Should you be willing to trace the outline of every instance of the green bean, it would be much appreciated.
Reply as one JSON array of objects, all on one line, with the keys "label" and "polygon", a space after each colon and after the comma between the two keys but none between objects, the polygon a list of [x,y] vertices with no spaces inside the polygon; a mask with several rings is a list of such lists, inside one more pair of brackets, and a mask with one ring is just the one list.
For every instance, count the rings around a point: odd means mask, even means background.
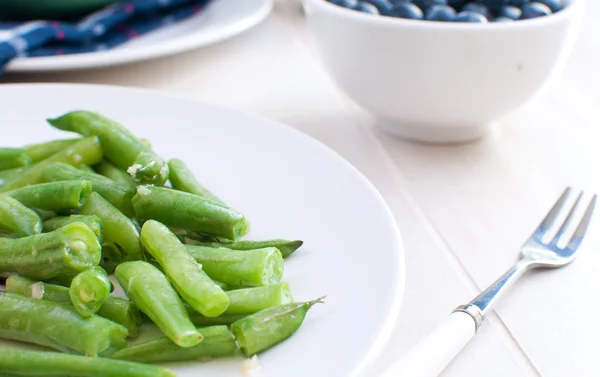
[{"label": "green bean", "polygon": [[[62,304],[72,305],[71,298],[69,294],[69,288],[63,286],[51,284],[16,275],[8,277],[6,284],[6,291],[10,293],[14,293],[29,297],[50,301]],[[139,311],[133,302],[122,298],[109,296],[101,306],[96,314],[121,325],[127,329],[129,338],[136,338],[139,334],[139,329],[141,325],[141,317]]]},{"label": "green bean", "polygon": [[284,282],[265,286],[233,290],[227,292],[230,302],[229,306],[225,313],[228,314],[251,314],[267,308],[287,304],[292,302],[292,297],[287,283]]},{"label": "green bean", "polygon": [[102,219],[104,239],[107,242],[113,242],[119,246],[125,253],[124,260],[138,260],[142,258],[142,252],[139,237],[139,232],[132,221],[120,211],[97,193],[92,192],[87,200],[81,208],[81,213],[87,215],[95,215]]},{"label": "green bean", "polygon": [[0,148],[0,170],[4,170],[8,169],[25,167],[31,165],[32,160],[27,151],[23,149],[13,148]]},{"label": "green bean", "polygon": [[144,313],[161,329],[164,334],[180,347],[192,347],[202,342],[202,336],[193,325],[179,297],[165,276],[156,268],[150,264],[142,261],[134,261],[120,264],[116,269],[115,274],[120,284],[128,296],[136,305]]},{"label": "green bean", "polygon": [[81,317],[73,307],[48,301],[30,298],[16,294],[6,293],[0,295],[0,338],[21,341],[49,347],[64,352],[84,354],[88,356],[109,356],[116,351],[126,346],[127,330],[122,326],[99,316],[93,316],[86,318]]},{"label": "green bean", "polygon": [[11,168],[13,169],[9,169],[0,171],[0,187],[7,184],[13,179],[17,177],[21,174],[25,172],[28,168]]},{"label": "green bean", "polygon": [[30,145],[23,148],[27,151],[31,158],[33,163],[36,163],[46,159],[57,153],[58,153],[69,147],[73,144],[82,140],[81,138],[74,138],[70,139],[64,139],[54,140],[47,142],[36,144]]},{"label": "green bean", "polygon": [[170,227],[189,229],[195,231],[208,233],[232,239],[236,239],[249,231],[249,225],[243,215],[207,199],[191,194],[162,187],[140,186],[132,201],[137,217],[143,220],[154,219]]},{"label": "green bean", "polygon": [[31,377],[148,377],[176,377],[175,373],[167,369],[154,366],[105,358],[93,358],[75,355],[70,355],[53,352],[44,352],[2,348],[0,352],[0,368],[6,377],[26,376]]},{"label": "green bean", "polygon": [[178,346],[166,337],[155,339],[128,347],[119,351],[111,356],[112,358],[146,363],[152,363],[174,361],[182,361],[195,360],[207,357],[215,357],[233,355],[238,349],[235,339],[227,327],[228,326],[213,326],[197,329],[203,335],[203,341],[199,344],[195,346],[187,348],[182,348]]},{"label": "green bean", "polygon": [[45,233],[17,239],[0,238],[0,272],[15,272],[28,277],[39,279],[46,279],[53,278],[61,274],[71,272],[79,272],[98,265],[101,253],[100,245],[93,231],[83,223],[73,223],[49,233]]},{"label": "green bean", "polygon": [[228,295],[203,272],[202,268],[186,250],[185,247],[167,227],[157,221],[149,220],[143,225],[141,233],[141,241],[143,246],[158,262],[164,270],[166,275],[182,298],[197,311],[206,316],[213,317],[220,315],[227,309],[229,302]]},{"label": "green bean", "polygon": [[69,294],[72,304],[82,317],[88,317],[96,313],[108,298],[110,294],[112,285],[105,270],[99,267],[80,272],[71,282],[69,290]]},{"label": "green bean", "polygon": [[95,169],[97,173],[118,183],[122,185],[126,185],[131,189],[135,190],[137,186],[135,182],[131,176],[124,170],[120,169],[113,164],[105,160],[96,165]]},{"label": "green bean", "polygon": [[78,169],[70,165],[63,163],[58,163],[47,167],[43,172],[42,177],[44,181],[48,182],[78,180],[84,180],[89,181],[92,185],[92,190],[99,194],[129,217],[134,216],[131,200],[136,191],[128,186],[119,184],[105,177],[94,172],[89,172]]},{"label": "green bean", "polygon": [[42,229],[42,223],[40,217],[32,210],[26,207],[18,201],[8,196],[0,195],[0,231],[9,234],[14,234],[19,237],[25,237],[34,235],[40,233]]},{"label": "green bean", "polygon": [[194,311],[189,306],[185,308],[189,311],[188,312],[189,316],[193,324],[197,326],[204,326],[225,325],[229,325],[249,315],[247,314],[224,314],[217,317],[206,317]]},{"label": "green bean", "polygon": [[169,170],[169,179],[172,185],[173,189],[194,194],[211,200],[223,206],[228,207],[227,204],[198,182],[191,171],[183,161],[178,159],[172,159],[168,162]]},{"label": "green bean", "polygon": [[234,287],[247,287],[260,286],[278,283],[282,278],[284,267],[283,260],[280,251],[274,247],[246,251],[240,250],[232,250],[224,248],[215,248],[202,246],[186,245],[187,250],[197,262],[201,264],[206,274],[212,278],[230,285]]},{"label": "green bean", "polygon": [[82,180],[65,181],[39,184],[24,187],[3,193],[16,199],[27,207],[45,210],[57,211],[80,208],[92,191],[92,186],[90,182]]},{"label": "green bean", "polygon": [[115,242],[104,241],[102,244],[102,257],[100,262],[100,266],[108,273],[110,274],[114,273],[115,269],[123,260],[123,252],[119,246]]},{"label": "green bean", "polygon": [[50,232],[63,227],[65,225],[77,222],[86,224],[96,235],[99,241],[102,242],[103,236],[102,225],[102,221],[98,216],[92,215],[72,215],[70,216],[56,217],[48,219],[43,222],[43,230],[46,232]]},{"label": "green bean", "polygon": [[86,111],[75,111],[63,115],[58,118],[47,120],[51,125],[62,130],[75,132],[85,136],[98,136],[101,141],[106,158],[120,168],[127,170],[139,183],[162,185],[168,179],[168,165],[148,147],[124,127],[115,121],[98,114]]},{"label": "green bean", "polygon": [[102,160],[102,151],[99,139],[96,137],[90,137],[79,141],[58,152],[50,157],[33,165],[24,172],[0,188],[0,191],[8,191],[30,185],[37,184],[42,182],[42,173],[46,167],[59,162],[64,162],[77,167],[84,165],[94,165]]},{"label": "green bean", "polygon": [[[162,266],[155,259],[151,258],[147,260],[146,261],[151,264],[164,274],[165,274],[165,272]],[[217,285],[219,287],[224,291],[226,291],[230,290],[230,286],[228,284],[221,282],[217,280],[211,279],[213,283]]]},{"label": "green bean", "polygon": [[302,324],[307,312],[314,304],[323,302],[324,297],[312,301],[291,303],[266,309],[239,320],[232,324],[231,329],[245,355],[251,356],[269,348],[288,338],[296,332]]},{"label": "green bean", "polygon": [[[292,241],[280,239],[272,239],[274,240],[258,241],[243,240],[233,241],[212,242],[191,240],[185,243],[201,246],[207,246],[217,248],[222,247],[235,250],[251,250],[269,247],[276,247],[281,253],[283,258],[287,258],[295,251],[303,245],[303,241],[297,240]],[[186,236],[188,239],[193,237]]]}]

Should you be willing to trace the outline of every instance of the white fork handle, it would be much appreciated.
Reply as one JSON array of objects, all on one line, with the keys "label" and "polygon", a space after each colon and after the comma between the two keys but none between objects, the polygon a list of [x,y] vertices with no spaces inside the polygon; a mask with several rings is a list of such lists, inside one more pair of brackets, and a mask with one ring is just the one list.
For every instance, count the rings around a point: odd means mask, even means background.
[{"label": "white fork handle", "polygon": [[474,335],[476,331],[475,321],[469,314],[462,312],[454,312],[447,318],[445,322],[414,347],[402,358],[385,371],[382,377],[435,377],[439,375],[454,358],[464,347]]}]

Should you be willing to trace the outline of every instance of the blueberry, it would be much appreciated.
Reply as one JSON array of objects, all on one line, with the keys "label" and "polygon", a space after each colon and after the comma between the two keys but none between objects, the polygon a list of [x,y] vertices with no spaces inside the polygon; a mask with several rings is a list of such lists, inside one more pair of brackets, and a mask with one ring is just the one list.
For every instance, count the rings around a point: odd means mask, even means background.
[{"label": "blueberry", "polygon": [[508,0],[477,0],[481,3],[486,6],[490,9],[495,10],[500,8],[508,3]]},{"label": "blueberry", "polygon": [[510,18],[506,17],[498,17],[494,19],[493,18],[492,22],[513,22],[514,20]]},{"label": "blueberry", "polygon": [[488,20],[485,16],[480,13],[471,11],[462,11],[454,18],[454,22],[460,22],[481,23],[486,23],[489,21]]},{"label": "blueberry", "polygon": [[467,0],[448,0],[448,5],[452,7],[456,10],[462,9],[462,7],[469,1]]},{"label": "blueberry", "polygon": [[394,6],[394,12],[396,17],[403,18],[418,20],[423,19],[423,13],[421,9],[416,5],[411,3],[405,2],[401,2]]},{"label": "blueberry", "polygon": [[340,6],[344,6],[344,0],[325,0],[333,4]]},{"label": "blueberry", "polygon": [[393,6],[391,2],[387,0],[365,0],[365,2],[369,3],[375,6],[380,14],[384,15],[389,16],[393,15]]},{"label": "blueberry", "polygon": [[436,5],[427,9],[425,16],[425,20],[438,21],[453,21],[456,15],[456,11],[452,7],[445,5]]},{"label": "blueberry", "polygon": [[508,18],[512,20],[517,20],[521,17],[521,13],[522,13],[521,9],[517,7],[509,5],[506,5],[499,9],[497,13],[497,17],[502,18]]},{"label": "blueberry", "polygon": [[357,6],[352,9],[365,13],[379,15],[379,13],[378,8],[368,2],[360,1]]},{"label": "blueberry", "polygon": [[410,3],[413,1],[411,0],[390,0],[390,1],[394,7],[395,6],[396,6],[402,3]]},{"label": "blueberry", "polygon": [[413,0],[412,2],[416,5],[420,7],[423,11],[425,11],[429,8],[435,5],[447,5],[447,0]]},{"label": "blueberry", "polygon": [[355,9],[358,5],[358,0],[340,0],[341,4],[338,4],[349,9]]},{"label": "blueberry", "polygon": [[537,2],[532,2],[525,5],[522,9],[521,19],[528,19],[546,16],[550,15],[552,13],[551,9],[547,6],[541,3]]},{"label": "blueberry", "polygon": [[468,3],[463,7],[461,11],[463,12],[467,11],[468,12],[473,12],[478,13],[484,16],[488,19],[492,18],[492,14],[488,7],[480,3],[474,2],[470,2],[472,3]]},{"label": "blueberry", "polygon": [[536,0],[536,1],[545,5],[549,7],[553,13],[555,13],[563,9],[564,7],[564,2],[561,0]]},{"label": "blueberry", "polygon": [[511,5],[516,7],[521,8],[526,5],[526,4],[530,2],[530,0],[509,0],[508,5]]}]

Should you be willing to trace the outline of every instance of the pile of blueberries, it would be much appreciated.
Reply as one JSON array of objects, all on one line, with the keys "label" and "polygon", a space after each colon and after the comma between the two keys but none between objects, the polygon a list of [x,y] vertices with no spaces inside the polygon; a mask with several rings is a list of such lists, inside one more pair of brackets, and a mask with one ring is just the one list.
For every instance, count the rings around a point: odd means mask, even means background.
[{"label": "pile of blueberries", "polygon": [[334,4],[355,10],[367,13],[408,19],[453,22],[469,22],[476,23],[499,22],[508,22],[546,16],[559,11],[565,7],[564,0],[478,0],[474,1],[464,0],[325,0]]}]

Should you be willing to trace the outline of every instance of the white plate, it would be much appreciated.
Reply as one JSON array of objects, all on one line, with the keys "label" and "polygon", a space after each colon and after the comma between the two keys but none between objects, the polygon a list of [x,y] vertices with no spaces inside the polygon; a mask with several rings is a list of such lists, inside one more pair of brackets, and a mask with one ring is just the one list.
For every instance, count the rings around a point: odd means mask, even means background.
[{"label": "white plate", "polygon": [[102,67],[135,62],[171,55],[187,51],[211,44],[234,36],[258,24],[268,16],[272,9],[274,0],[214,0],[205,10],[196,16],[173,25],[148,34],[112,50],[90,53],[48,57],[20,58],[14,60],[7,67],[7,71],[52,71]]},{"label": "white plate", "polygon": [[[150,138],[156,151],[167,158],[179,157],[192,166],[198,178],[232,206],[245,214],[253,224],[249,239],[277,238],[302,239],[306,244],[286,261],[285,280],[289,282],[296,300],[307,300],[327,294],[327,303],[311,309],[303,326],[292,338],[259,356],[262,367],[259,377],[353,377],[384,344],[398,314],[404,286],[404,258],[400,236],[390,211],[377,191],[357,170],[331,150],[313,139],[289,127],[267,120],[189,100],[147,91],[104,86],[103,85],[0,85],[0,124],[3,129],[2,145],[14,146],[69,136],[48,126],[43,119],[76,109],[87,109],[101,112],[120,121],[141,137]],[[169,364],[181,377],[240,377],[241,356],[203,363]]]}]

